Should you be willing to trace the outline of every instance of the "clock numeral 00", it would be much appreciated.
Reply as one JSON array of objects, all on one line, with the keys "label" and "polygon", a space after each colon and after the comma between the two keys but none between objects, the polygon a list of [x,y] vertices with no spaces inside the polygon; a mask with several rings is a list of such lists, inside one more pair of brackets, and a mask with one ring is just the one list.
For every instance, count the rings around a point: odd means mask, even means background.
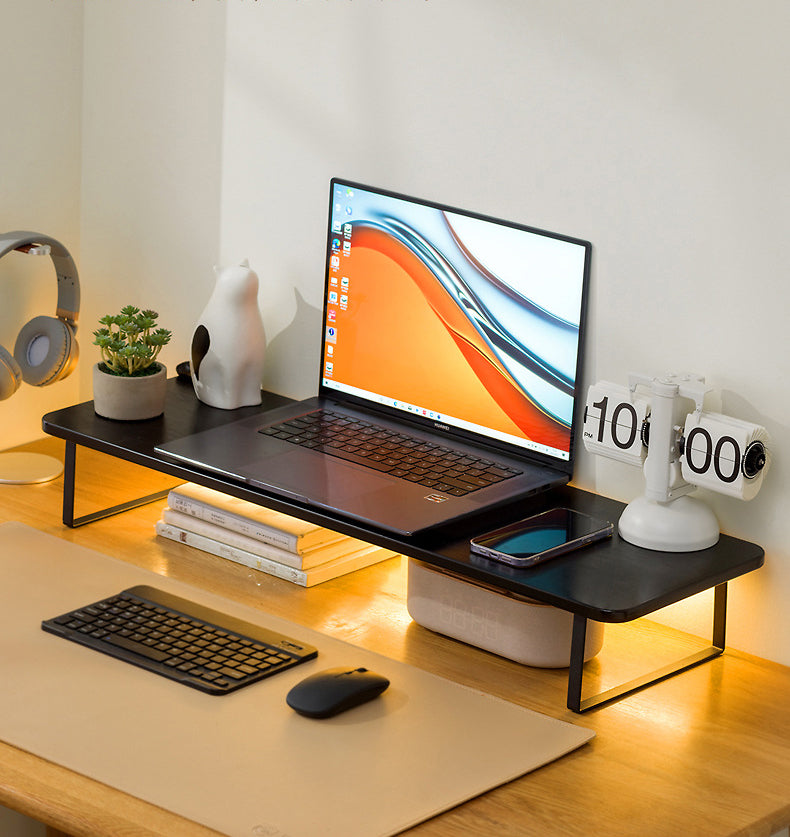
[{"label": "clock numeral 00", "polygon": [[681,474],[687,482],[697,486],[704,487],[746,500],[752,499],[759,490],[770,459],[765,428],[720,414],[702,411],[687,416],[681,444]]},{"label": "clock numeral 00", "polygon": [[[717,476],[723,483],[730,483],[735,481],[741,472],[742,454],[738,441],[730,435],[721,435],[714,446],[710,432],[704,427],[696,426],[688,434],[685,441],[685,454],[686,462],[690,470],[697,474],[705,474],[710,468],[712,463]],[[723,458],[722,453],[727,445],[731,446],[732,458]],[[704,439],[704,447],[694,448],[694,440],[699,436]],[[695,464],[691,453],[703,455],[700,464]],[[731,463],[731,472],[726,474],[722,468],[722,463],[727,464]]]}]

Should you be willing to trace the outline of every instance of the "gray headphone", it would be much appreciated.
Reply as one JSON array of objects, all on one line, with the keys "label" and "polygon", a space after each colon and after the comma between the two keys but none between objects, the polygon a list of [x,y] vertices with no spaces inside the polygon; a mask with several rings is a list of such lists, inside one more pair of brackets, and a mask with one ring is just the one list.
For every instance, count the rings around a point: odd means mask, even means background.
[{"label": "gray headphone", "polygon": [[79,352],[76,335],[80,298],[78,274],[74,261],[66,248],[54,238],[34,232],[14,231],[0,234],[0,258],[12,250],[50,255],[56,270],[58,291],[56,317],[37,316],[24,325],[17,336],[13,356],[0,344],[0,400],[8,398],[16,392],[22,381],[34,386],[45,386],[62,379],[72,372],[78,360]]}]

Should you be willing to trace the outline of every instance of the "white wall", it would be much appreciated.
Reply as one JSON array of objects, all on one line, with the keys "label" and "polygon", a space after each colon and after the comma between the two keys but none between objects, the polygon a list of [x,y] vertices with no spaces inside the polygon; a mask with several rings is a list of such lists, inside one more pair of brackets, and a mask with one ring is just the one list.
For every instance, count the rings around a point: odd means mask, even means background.
[{"label": "white wall", "polygon": [[[320,304],[326,182],[336,174],[587,238],[595,244],[587,382],[603,377],[625,383],[629,372],[697,371],[724,390],[724,411],[767,426],[775,441],[773,467],[762,493],[751,504],[711,496],[725,531],[760,542],[768,553],[766,569],[730,585],[729,642],[790,664],[790,612],[782,603],[790,591],[790,556],[779,513],[788,496],[783,463],[790,451],[782,430],[787,408],[788,353],[784,320],[790,296],[781,270],[790,186],[786,161],[790,120],[780,101],[790,65],[782,42],[790,12],[783,2],[727,2],[664,3],[494,2],[447,0],[346,3],[311,0],[297,3],[231,3],[228,8],[221,252],[226,259],[248,254],[265,282],[262,306],[271,336],[296,318],[295,288],[312,307]],[[642,491],[640,472],[582,455],[576,482],[624,500]],[[278,360],[269,382],[293,396],[312,391],[317,343],[306,343],[310,363]],[[663,618],[702,634],[711,631],[706,599],[671,609]]]},{"label": "white wall", "polygon": [[[174,339],[160,355],[173,375],[176,363],[187,358],[192,328],[213,285],[212,266],[218,258],[225,4],[180,0],[91,0],[85,4],[82,200],[82,258],[80,266],[84,296],[84,320],[89,323],[128,304],[159,311],[160,325],[174,331]],[[90,398],[90,365],[98,360],[98,348],[89,344],[81,370],[84,398]]]},{"label": "white wall", "polygon": [[[0,93],[0,231],[27,230],[47,234],[63,242],[78,262],[80,253],[80,114],[82,91],[82,7],[80,3],[27,0],[23,3],[1,0],[0,57],[4,81]],[[55,271],[50,258],[9,253],[0,262],[0,345],[13,354],[17,334],[24,324],[37,315],[55,316],[57,297]],[[46,387],[32,387],[24,383],[13,397],[0,403],[0,450],[41,436],[41,416],[46,412],[79,401],[78,375]]]},{"label": "white wall", "polygon": [[[587,383],[601,377],[624,382],[628,372],[697,371],[724,390],[724,411],[766,425],[774,438],[772,470],[760,495],[749,504],[711,496],[725,531],[763,544],[767,567],[732,584],[728,640],[734,646],[790,664],[790,616],[783,600],[790,596],[790,556],[780,519],[789,497],[784,464],[790,452],[783,433],[787,404],[788,353],[783,320],[789,297],[781,270],[790,187],[786,159],[790,125],[782,89],[790,67],[782,39],[790,14],[784,0],[712,0],[649,2],[553,0],[264,0],[89,0],[84,5],[81,248],[85,333],[100,313],[131,301],[157,308],[176,336],[165,358],[169,366],[186,357],[192,328],[211,290],[213,262],[249,258],[261,276],[261,306],[271,346],[265,383],[292,396],[314,391],[318,342],[304,335],[320,302],[328,179],[335,174],[590,239],[594,247]],[[641,491],[641,476],[627,467],[581,455],[578,483],[627,500]],[[666,617],[706,634],[709,619],[693,604]],[[40,18],[72,8],[66,3],[36,0]],[[89,341],[83,342],[82,397],[89,398]],[[37,128],[35,112],[16,115],[20,131]],[[25,160],[20,139],[11,156]]]}]

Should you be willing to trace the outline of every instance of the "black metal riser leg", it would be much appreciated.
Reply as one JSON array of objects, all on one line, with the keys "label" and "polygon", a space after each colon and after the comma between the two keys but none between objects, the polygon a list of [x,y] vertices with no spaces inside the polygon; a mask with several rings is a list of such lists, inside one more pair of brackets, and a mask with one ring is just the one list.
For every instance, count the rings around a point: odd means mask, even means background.
[{"label": "black metal riser leg", "polygon": [[165,490],[75,518],[74,512],[76,477],[76,442],[66,440],[65,444],[63,500],[62,517],[64,525],[74,528],[165,498],[169,492],[169,488]]},{"label": "black metal riser leg", "polygon": [[582,713],[600,705],[622,697],[719,656],[725,648],[726,623],[727,582],[717,585],[714,589],[712,645],[676,662],[652,671],[648,674],[588,698],[582,698],[584,655],[586,636],[587,618],[578,614],[574,614],[568,686],[567,707],[577,713]]}]

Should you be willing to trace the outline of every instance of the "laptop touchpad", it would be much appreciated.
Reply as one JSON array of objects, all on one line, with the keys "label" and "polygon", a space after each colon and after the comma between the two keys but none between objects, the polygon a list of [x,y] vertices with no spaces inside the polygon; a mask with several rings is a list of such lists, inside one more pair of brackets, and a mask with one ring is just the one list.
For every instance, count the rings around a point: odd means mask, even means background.
[{"label": "laptop touchpad", "polygon": [[391,485],[391,480],[367,468],[359,466],[328,456],[314,456],[308,451],[296,449],[262,461],[254,478],[249,481],[257,486],[275,491],[283,490],[299,499],[318,501],[342,508],[343,500],[369,494]]}]

